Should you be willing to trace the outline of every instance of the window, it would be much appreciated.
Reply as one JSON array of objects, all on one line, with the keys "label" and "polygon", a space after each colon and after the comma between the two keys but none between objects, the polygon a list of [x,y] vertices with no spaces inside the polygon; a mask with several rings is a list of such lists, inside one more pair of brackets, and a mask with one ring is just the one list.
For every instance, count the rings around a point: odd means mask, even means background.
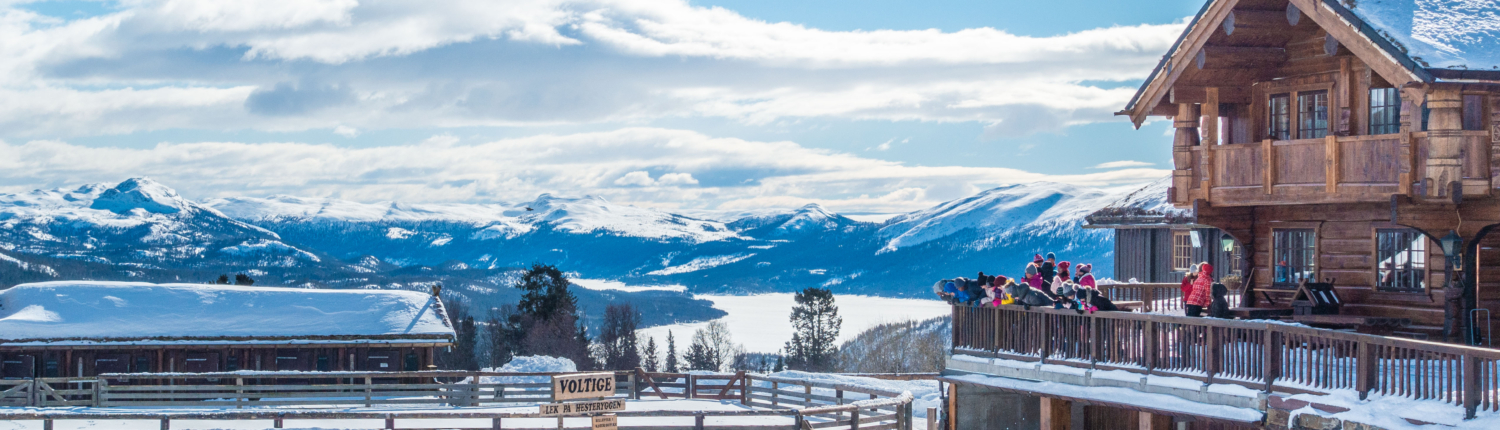
[{"label": "window", "polygon": [[1182,231],[1174,231],[1172,234],[1172,271],[1177,272],[1185,272],[1193,267],[1193,239],[1192,232]]},{"label": "window", "polygon": [[1327,135],[1328,125],[1328,106],[1327,91],[1312,91],[1298,93],[1298,115],[1299,123],[1297,139],[1305,139],[1322,138]]},{"label": "window", "polygon": [[1462,124],[1463,130],[1477,130],[1481,131],[1486,129],[1484,123],[1484,95],[1464,95],[1462,101]]},{"label": "window", "polygon": [[1415,230],[1407,229],[1383,229],[1377,231],[1378,289],[1383,291],[1406,292],[1425,292],[1426,266],[1426,249],[1427,239]]},{"label": "window", "polygon": [[1222,254],[1221,264],[1230,268],[1224,275],[1230,275],[1243,276],[1241,266],[1241,261],[1243,257],[1243,248],[1240,243],[1229,235],[1225,234],[1220,238],[1220,247]]},{"label": "window", "polygon": [[1290,117],[1289,102],[1290,98],[1289,94],[1276,94],[1269,97],[1268,111],[1269,115],[1268,122],[1269,126],[1268,137],[1273,140],[1286,140],[1290,139]]},{"label": "window", "polygon": [[1399,132],[1400,126],[1400,101],[1399,91],[1394,88],[1371,88],[1369,96],[1370,105],[1369,118],[1369,127],[1368,134],[1374,135],[1381,134],[1390,134]]},{"label": "window", "polygon": [[1316,257],[1315,248],[1316,232],[1312,229],[1279,229],[1273,231],[1273,252],[1275,257],[1274,284],[1296,284],[1303,280],[1315,280],[1315,261]]}]

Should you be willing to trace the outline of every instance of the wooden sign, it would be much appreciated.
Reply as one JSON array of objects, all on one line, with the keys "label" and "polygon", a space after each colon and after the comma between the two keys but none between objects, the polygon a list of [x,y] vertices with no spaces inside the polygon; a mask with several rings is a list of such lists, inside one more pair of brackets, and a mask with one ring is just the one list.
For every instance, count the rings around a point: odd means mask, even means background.
[{"label": "wooden sign", "polygon": [[577,399],[609,397],[615,395],[615,377],[613,372],[605,372],[603,373],[594,373],[556,376],[552,376],[552,389],[554,401]]},{"label": "wooden sign", "polygon": [[539,405],[539,414],[547,416],[570,415],[605,412],[621,411],[625,410],[625,400],[621,399],[610,400],[592,401],[565,403],[556,403]]},{"label": "wooden sign", "polygon": [[592,417],[592,430],[618,430],[617,417],[614,415],[599,415]]}]

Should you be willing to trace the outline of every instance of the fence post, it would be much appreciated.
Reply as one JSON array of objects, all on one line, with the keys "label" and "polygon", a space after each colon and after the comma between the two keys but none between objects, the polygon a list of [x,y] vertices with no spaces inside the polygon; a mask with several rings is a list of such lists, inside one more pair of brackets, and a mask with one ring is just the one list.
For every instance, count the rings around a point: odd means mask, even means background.
[{"label": "fence post", "polygon": [[1205,373],[1206,375],[1205,382],[1209,384],[1213,383],[1214,377],[1219,369],[1221,352],[1218,331],[1213,325],[1204,326],[1205,330]]},{"label": "fence post", "polygon": [[1463,399],[1466,420],[1475,418],[1481,399],[1480,375],[1481,369],[1478,357],[1466,353],[1463,357],[1462,377]]},{"label": "fence post", "polygon": [[1280,365],[1282,343],[1281,336],[1274,328],[1272,324],[1267,324],[1264,338],[1263,353],[1263,375],[1265,379],[1265,385],[1263,391],[1270,393],[1275,382],[1280,377],[1281,363]]},{"label": "fence post", "polygon": [[372,407],[372,377],[367,375],[364,379],[365,385],[365,407]]},{"label": "fence post", "polygon": [[805,382],[804,389],[804,402],[803,407],[807,407],[811,405],[812,401],[811,396],[812,387],[809,382]]},{"label": "fence post", "polygon": [[1152,286],[1141,286],[1141,294],[1143,302],[1143,312],[1150,313],[1154,311],[1155,291],[1157,290]]},{"label": "fence post", "polygon": [[1143,330],[1145,345],[1143,352],[1144,356],[1144,365],[1147,375],[1153,374],[1156,364],[1156,355],[1157,343],[1156,328],[1154,319],[1148,319],[1143,322]]},{"label": "fence post", "polygon": [[1038,314],[1041,319],[1041,349],[1039,362],[1045,364],[1047,358],[1050,354],[1052,346],[1051,335],[1051,324],[1048,322],[1049,316],[1046,312],[1039,312]]},{"label": "fence post", "polygon": [[[835,389],[836,399],[836,404],[842,406],[844,403],[844,399],[843,390],[839,389]],[[836,420],[842,419],[843,412],[837,412],[836,415]]]},{"label": "fence post", "polygon": [[160,418],[160,430],[170,430],[170,418],[165,416]]},{"label": "fence post", "polygon": [[926,420],[927,422],[927,428],[930,430],[938,430],[938,411],[936,407],[928,407],[927,410]]},{"label": "fence post", "polygon": [[694,425],[695,430],[704,430],[705,426],[705,416],[701,414],[697,414],[699,415],[695,415],[695,427]]},{"label": "fence post", "polygon": [[1375,379],[1375,374],[1374,370],[1377,359],[1373,346],[1368,341],[1360,341],[1357,343],[1356,366],[1356,389],[1360,400],[1367,400],[1368,395],[1373,387]]},{"label": "fence post", "polygon": [[690,399],[694,399],[696,394],[696,375],[688,374],[685,379],[685,398]]},{"label": "fence post", "polygon": [[850,427],[852,430],[856,430],[859,428],[860,414],[860,409],[854,409],[851,413],[851,423]]},{"label": "fence post", "polygon": [[741,382],[740,399],[742,405],[749,405],[749,400],[748,398],[751,385],[751,376],[747,373],[741,371]]},{"label": "fence post", "polygon": [[629,384],[630,393],[629,398],[632,400],[639,400],[638,380],[636,374],[636,373],[641,371],[637,367],[636,372],[632,372],[627,375],[627,380]]},{"label": "fence post", "polygon": [[1090,369],[1096,369],[1099,355],[1103,338],[1100,334],[1099,323],[1099,318],[1091,313],[1088,317],[1089,321],[1089,341],[1090,347],[1089,351],[1090,357]]},{"label": "fence post", "polygon": [[492,419],[491,430],[502,430],[502,417],[494,417]]},{"label": "fence post", "polygon": [[236,392],[236,408],[239,409],[243,408],[246,400],[243,394],[243,389],[238,387],[243,387],[243,378],[239,377],[234,379],[237,387]]},{"label": "fence post", "polygon": [[43,430],[54,430],[54,421],[51,419],[44,419],[43,424]]},{"label": "fence post", "polygon": [[913,410],[913,406],[912,402],[908,402],[902,407],[904,419],[902,426],[903,430],[913,430],[913,421],[914,417]]},{"label": "fence post", "polygon": [[960,344],[959,341],[959,328],[961,316],[959,314],[957,305],[950,305],[950,313],[953,317],[951,330],[950,349],[950,355],[955,353]]}]

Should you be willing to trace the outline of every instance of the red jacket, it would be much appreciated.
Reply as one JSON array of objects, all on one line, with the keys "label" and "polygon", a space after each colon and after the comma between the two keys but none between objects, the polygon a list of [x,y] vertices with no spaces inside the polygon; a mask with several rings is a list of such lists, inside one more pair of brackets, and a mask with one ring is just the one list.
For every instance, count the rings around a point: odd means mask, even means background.
[{"label": "red jacket", "polygon": [[1211,304],[1213,299],[1212,292],[1213,279],[1211,275],[1212,271],[1212,266],[1208,264],[1203,264],[1197,278],[1193,283],[1191,292],[1186,297],[1185,304],[1207,307]]}]

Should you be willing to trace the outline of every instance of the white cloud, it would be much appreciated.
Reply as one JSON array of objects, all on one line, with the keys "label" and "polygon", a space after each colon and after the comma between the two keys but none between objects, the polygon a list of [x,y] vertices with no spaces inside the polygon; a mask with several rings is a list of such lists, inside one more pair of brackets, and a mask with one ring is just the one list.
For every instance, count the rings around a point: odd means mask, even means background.
[{"label": "white cloud", "polygon": [[359,136],[359,132],[356,128],[341,125],[334,128],[334,133],[346,137],[353,138]]},{"label": "white cloud", "polygon": [[626,174],[613,182],[615,185],[630,186],[651,186],[657,183],[650,177],[648,172],[644,171],[634,171]]},{"label": "white cloud", "polygon": [[283,131],[347,127],[363,131],[400,128],[620,123],[647,124],[656,119],[690,117],[726,118],[757,126],[788,118],[960,122],[986,123],[987,138],[1060,131],[1070,125],[1111,120],[1133,92],[1127,88],[1104,89],[1080,84],[1085,81],[1123,81],[1143,78],[1185,24],[1118,26],[1049,37],[1016,36],[997,29],[834,31],[749,19],[727,9],[693,6],[684,0],[438,0],[423,2],[328,0],[277,0],[270,2],[144,0],[121,3],[122,11],[98,17],[63,21],[0,5],[0,137],[31,139],[126,133],[143,130],[185,129]]},{"label": "white cloud", "polygon": [[1092,167],[1094,169],[1108,169],[1132,167],[1143,167],[1152,166],[1156,164],[1147,162],[1128,160],[1124,160],[1120,161],[1117,161],[1101,163]]},{"label": "white cloud", "polygon": [[[1126,169],[1075,175],[1047,175],[1006,168],[907,165],[802,146],[792,142],[768,142],[712,137],[691,131],[650,128],[633,128],[604,132],[539,136],[466,144],[451,136],[440,136],[415,144],[368,147],[343,147],[325,144],[204,142],[181,144],[162,143],[149,148],[90,147],[43,139],[15,145],[0,141],[0,181],[3,191],[16,191],[89,182],[111,182],[143,174],[176,187],[189,198],[281,194],[369,201],[448,202],[525,201],[545,192],[567,195],[597,194],[613,201],[665,208],[735,209],[820,203],[842,212],[892,213],[914,210],[1004,184],[1051,180],[1095,187],[1155,180],[1169,171],[1157,169]],[[649,170],[673,171],[652,180]]]}]

